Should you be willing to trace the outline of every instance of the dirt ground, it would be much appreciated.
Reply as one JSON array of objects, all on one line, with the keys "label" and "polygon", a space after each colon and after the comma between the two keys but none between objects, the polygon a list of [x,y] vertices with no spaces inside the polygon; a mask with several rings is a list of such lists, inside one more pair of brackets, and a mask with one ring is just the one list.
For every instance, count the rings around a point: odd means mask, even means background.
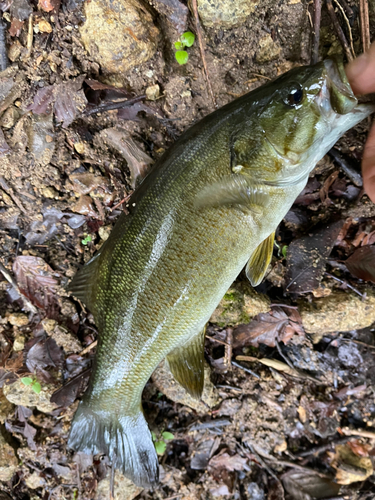
[{"label": "dirt ground", "polygon": [[[84,3],[78,0],[0,1],[9,65],[0,76],[0,305],[0,499],[109,499],[110,465],[105,455],[92,457],[67,449],[66,443],[74,411],[87,385],[97,334],[92,315],[64,290],[72,275],[99,250],[125,205],[119,203],[131,193],[141,177],[185,129],[215,109],[207,86],[197,40],[188,50],[190,60],[181,67],[174,58],[174,43],[186,29],[196,32],[193,15],[180,2],[156,0],[143,6],[156,35],[154,53],[148,60],[116,75],[105,69],[95,51],[86,50],[81,36],[85,20]],[[161,366],[144,390],[145,413],[160,453],[161,483],[154,491],[136,489],[116,472],[115,499],[200,499],[229,498],[253,500],[366,499],[374,498],[375,422],[375,208],[364,193],[358,173],[363,146],[370,123],[369,119],[348,132],[336,146],[342,157],[327,155],[314,170],[308,184],[278,229],[273,260],[265,281],[253,292],[242,273],[216,310],[206,332],[206,387],[202,402],[192,400],[172,381],[167,369]],[[202,31],[212,90],[219,107],[295,66],[310,63],[312,6],[305,0],[268,1],[255,3],[254,12],[234,26],[205,22]],[[362,52],[358,1],[335,2],[338,21],[357,55]],[[320,58],[344,52],[324,6],[320,28]],[[370,32],[375,30],[373,6],[370,2]],[[117,105],[125,99],[134,101],[130,107]]]}]

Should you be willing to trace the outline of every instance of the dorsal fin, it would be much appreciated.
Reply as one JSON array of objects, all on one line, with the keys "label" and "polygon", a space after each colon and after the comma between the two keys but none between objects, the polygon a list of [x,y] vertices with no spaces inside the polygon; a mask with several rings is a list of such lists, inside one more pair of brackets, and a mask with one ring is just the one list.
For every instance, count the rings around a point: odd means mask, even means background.
[{"label": "dorsal fin", "polygon": [[69,291],[86,306],[93,314],[95,311],[96,285],[98,277],[98,273],[100,250],[96,255],[77,272],[68,286],[66,291]]},{"label": "dorsal fin", "polygon": [[177,382],[181,384],[191,396],[199,399],[202,393],[204,384],[204,346],[205,332],[206,328],[205,328],[196,335],[187,343],[173,350],[167,357],[169,368]]},{"label": "dorsal fin", "polygon": [[275,232],[273,232],[259,245],[251,256],[246,266],[246,274],[252,286],[256,286],[260,284],[264,276],[271,261],[273,251]]}]

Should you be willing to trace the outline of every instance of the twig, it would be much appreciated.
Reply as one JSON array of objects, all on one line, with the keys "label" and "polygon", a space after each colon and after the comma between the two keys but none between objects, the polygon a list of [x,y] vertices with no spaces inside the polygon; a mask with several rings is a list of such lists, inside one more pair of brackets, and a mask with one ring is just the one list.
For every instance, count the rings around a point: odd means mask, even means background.
[{"label": "twig", "polygon": [[83,356],[84,355],[95,347],[97,346],[98,341],[96,340],[90,344],[79,353],[79,356]]},{"label": "twig", "polygon": [[368,0],[360,0],[359,5],[360,17],[361,33],[363,49],[363,52],[366,52],[369,48],[371,43],[370,40],[369,14],[368,7]]},{"label": "twig", "polygon": [[296,371],[295,368],[289,359],[284,355],[282,351],[279,343],[277,339],[275,339],[275,344],[277,348],[279,354],[284,360],[290,368],[294,371]]},{"label": "twig", "polygon": [[303,458],[307,457],[311,455],[317,455],[322,453],[328,450],[334,446],[341,444],[343,444],[350,440],[351,436],[346,437],[331,441],[328,443],[324,445],[319,446],[312,448],[311,449],[300,453],[295,456],[298,458]]},{"label": "twig", "polygon": [[111,212],[112,212],[122,204],[128,201],[130,198],[133,192],[133,191],[129,194],[119,202],[113,207],[111,208]]},{"label": "twig", "polygon": [[314,15],[313,22],[313,41],[312,45],[311,64],[316,64],[319,59],[319,47],[320,35],[321,13],[321,6],[322,8],[321,0],[314,0],[314,7],[313,11]]},{"label": "twig", "polygon": [[146,98],[146,95],[141,95],[133,98],[114,102],[106,102],[99,105],[91,108],[87,107],[82,114],[85,116],[88,116],[96,113],[100,113],[105,111],[119,109],[131,106],[136,103]]},{"label": "twig", "polygon": [[[265,79],[270,81],[273,79],[271,78],[266,76],[258,73],[250,72],[249,74],[259,78]],[[247,80],[249,81],[244,82],[245,84],[251,82],[251,80]]]},{"label": "twig", "polygon": [[192,0],[192,6],[195,20],[196,30],[202,61],[207,84],[212,101],[215,108],[217,108],[217,104],[213,92],[210,80],[204,52],[203,41],[200,23],[197,5],[197,0]]},{"label": "twig", "polygon": [[340,25],[337,17],[333,7],[332,0],[326,0],[327,8],[333,24],[334,28],[339,39],[345,52],[348,61],[352,61],[354,59],[354,55],[352,54],[351,50],[344,33]]},{"label": "twig", "polygon": [[352,30],[350,24],[349,20],[345,12],[345,11],[341,5],[338,0],[335,0],[335,2],[337,6],[340,10],[344,18],[347,25],[348,30],[350,39],[350,45],[352,53],[354,56],[355,58],[355,52],[353,44]]},{"label": "twig", "polygon": [[27,45],[27,50],[23,58],[24,61],[30,58],[33,42],[33,15],[32,13],[29,17],[28,22],[28,26]]},{"label": "twig", "polygon": [[353,168],[343,155],[335,148],[331,148],[328,153],[334,160],[344,173],[348,176],[355,186],[359,187],[363,187],[363,182],[361,174]]},{"label": "twig", "polygon": [[245,367],[234,361],[232,361],[231,364],[236,367],[241,369],[255,377],[255,378],[260,379],[261,377],[251,370]]},{"label": "twig", "polygon": [[9,61],[7,55],[6,47],[5,30],[5,26],[1,16],[1,9],[0,12],[0,71],[4,71],[9,65]]},{"label": "twig", "polygon": [[350,429],[347,427],[340,429],[343,434],[347,436],[359,436],[375,440],[375,432],[359,429]]},{"label": "twig", "polygon": [[206,334],[206,338],[214,342],[216,342],[225,346],[228,347],[228,346],[227,342],[217,339],[213,337],[211,337],[207,335]]},{"label": "twig", "polygon": [[232,358],[233,344],[233,328],[227,328],[226,331],[226,337],[227,345],[225,349],[225,354],[227,366],[230,367]]},{"label": "twig", "polygon": [[366,295],[365,295],[360,292],[346,281],[342,280],[331,274],[327,272],[324,273],[324,274],[333,279],[337,281],[351,289],[356,293],[364,300],[366,297]]},{"label": "twig", "polygon": [[352,8],[349,5],[346,0],[341,0],[341,2],[348,16],[351,18],[354,16],[354,12]]},{"label": "twig", "polygon": [[20,296],[23,300],[25,309],[29,311],[33,314],[37,314],[37,310],[36,308],[29,300],[20,290],[16,282],[5,267],[4,267],[2,263],[0,261],[0,271],[6,280],[10,283]]}]

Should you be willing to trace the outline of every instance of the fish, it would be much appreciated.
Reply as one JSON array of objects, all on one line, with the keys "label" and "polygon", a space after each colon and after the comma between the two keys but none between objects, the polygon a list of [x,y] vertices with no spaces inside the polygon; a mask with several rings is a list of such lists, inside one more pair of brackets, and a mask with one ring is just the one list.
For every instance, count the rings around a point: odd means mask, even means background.
[{"label": "fish", "polygon": [[128,213],[120,216],[109,237],[98,252],[73,278],[68,290],[86,305],[93,315],[98,329],[98,345],[89,387],[81,400],[71,425],[68,446],[79,452],[107,454],[113,465],[138,486],[151,487],[158,482],[159,465],[151,435],[143,413],[141,399],[143,388],[159,363],[165,358],[174,377],[192,396],[199,398],[203,390],[204,347],[205,329],[210,317],[227,290],[243,268],[252,286],[261,283],[271,259],[276,228],[306,184],[310,173],[316,164],[345,132],[375,111],[374,104],[359,104],[348,82],[342,62],[328,59],[313,66],[298,67],[213,112],[187,130],[161,158],[132,195],[127,205]]}]

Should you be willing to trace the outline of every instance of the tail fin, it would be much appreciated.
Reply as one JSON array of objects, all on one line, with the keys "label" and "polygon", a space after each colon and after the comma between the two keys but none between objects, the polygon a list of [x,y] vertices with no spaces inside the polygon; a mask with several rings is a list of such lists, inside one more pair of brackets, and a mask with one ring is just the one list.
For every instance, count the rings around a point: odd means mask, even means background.
[{"label": "tail fin", "polygon": [[116,468],[121,470],[123,474],[137,485],[146,488],[155,485],[159,479],[159,468],[158,459],[149,429],[141,410],[134,416],[117,416],[106,411],[94,411],[83,401],[79,406],[73,421],[68,442],[68,446],[78,451],[95,454],[104,452],[114,463]]}]

